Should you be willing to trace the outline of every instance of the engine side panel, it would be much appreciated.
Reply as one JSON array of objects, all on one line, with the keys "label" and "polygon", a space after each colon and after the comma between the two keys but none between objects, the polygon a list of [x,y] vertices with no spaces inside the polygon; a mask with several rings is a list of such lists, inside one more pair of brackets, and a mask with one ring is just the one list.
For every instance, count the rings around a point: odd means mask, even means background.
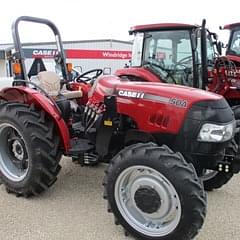
[{"label": "engine side panel", "polygon": [[93,102],[103,102],[104,96],[114,94],[117,99],[117,112],[131,117],[136,123],[139,130],[154,133],[158,132],[163,133],[177,134],[179,131],[189,110],[194,103],[205,100],[212,100],[212,101],[221,99],[222,97],[214,94],[208,93],[205,91],[186,87],[160,83],[144,83],[124,81],[117,77],[110,76],[99,79],[89,100]]}]

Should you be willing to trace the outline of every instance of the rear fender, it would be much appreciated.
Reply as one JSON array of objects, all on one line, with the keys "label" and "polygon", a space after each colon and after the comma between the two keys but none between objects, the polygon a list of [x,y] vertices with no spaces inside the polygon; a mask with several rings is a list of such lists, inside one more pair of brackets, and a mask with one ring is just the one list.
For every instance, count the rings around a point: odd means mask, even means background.
[{"label": "rear fender", "polygon": [[67,153],[70,147],[70,137],[68,128],[59,111],[55,105],[51,102],[51,100],[44,95],[37,91],[33,89],[26,87],[20,86],[15,87],[5,88],[0,91],[0,99],[10,102],[15,102],[24,103],[29,105],[33,104],[37,107],[44,110],[52,118],[56,125],[66,153]]}]

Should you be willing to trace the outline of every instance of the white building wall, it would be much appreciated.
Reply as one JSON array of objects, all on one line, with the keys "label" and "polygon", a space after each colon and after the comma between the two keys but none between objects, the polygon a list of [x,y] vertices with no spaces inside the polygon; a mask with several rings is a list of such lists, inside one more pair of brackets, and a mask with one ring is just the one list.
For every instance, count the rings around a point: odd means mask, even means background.
[{"label": "white building wall", "polygon": [[[64,43],[64,49],[89,50],[99,50],[120,51],[131,51],[131,42],[126,42],[114,40],[88,40],[90,41],[68,42]],[[73,58],[71,59],[66,59],[67,62],[73,63],[73,66],[81,66],[83,72],[93,69],[98,68],[104,69],[105,68],[110,68],[113,74],[117,69],[122,68],[128,63],[129,59],[87,59]],[[38,44],[40,45],[35,44],[24,46],[22,48],[33,49],[56,49],[56,44],[47,43],[45,44]],[[0,76],[7,76],[7,66],[6,68],[7,61],[3,60],[0,60]],[[44,64],[47,65],[47,70],[53,70],[54,63],[53,59],[44,59]],[[33,62],[34,58],[26,58],[25,62],[26,66],[28,72]]]},{"label": "white building wall", "polygon": [[[107,50],[114,51],[112,50],[121,51],[131,51],[131,43],[124,42],[118,41],[100,40],[94,41],[90,40],[90,41],[64,43],[64,49],[74,49],[79,50],[77,49],[86,50]],[[129,62],[129,60],[123,59],[91,59],[67,58],[66,60],[67,62],[71,62],[74,66],[81,66],[83,72],[93,69],[98,68],[104,69],[105,68],[109,68],[111,69],[111,73],[114,73],[117,69],[122,68]],[[55,44],[43,44],[45,45],[41,45],[27,46],[23,48],[46,49],[56,49],[56,48]],[[26,64],[27,70],[29,69],[33,61],[33,59],[26,59]],[[50,63],[46,65],[51,68],[51,66],[50,62],[54,62],[52,60],[44,59],[44,63]]]},{"label": "white building wall", "polygon": [[7,71],[6,64],[7,64],[6,60],[2,59],[4,60],[0,60],[0,77],[3,77],[7,76]]}]

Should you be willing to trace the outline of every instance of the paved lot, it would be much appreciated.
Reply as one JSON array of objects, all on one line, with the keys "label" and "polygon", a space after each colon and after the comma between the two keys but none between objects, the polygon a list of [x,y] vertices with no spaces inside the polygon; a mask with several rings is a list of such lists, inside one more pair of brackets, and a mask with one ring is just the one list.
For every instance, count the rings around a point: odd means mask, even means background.
[{"label": "paved lot", "polygon": [[[106,202],[102,198],[102,186],[101,184],[104,173],[105,166],[102,165],[96,168],[82,168],[65,159],[62,161],[63,169],[56,184],[44,194],[40,197],[28,199],[18,198],[6,193],[4,187],[0,185],[0,240],[41,240],[45,239],[50,240],[96,240],[114,240],[133,239],[129,237],[126,238],[121,227],[113,225],[113,215],[106,212]],[[240,240],[240,175],[234,177],[231,182],[220,190],[212,192],[208,194],[208,215],[203,228],[196,239],[199,240]]]}]

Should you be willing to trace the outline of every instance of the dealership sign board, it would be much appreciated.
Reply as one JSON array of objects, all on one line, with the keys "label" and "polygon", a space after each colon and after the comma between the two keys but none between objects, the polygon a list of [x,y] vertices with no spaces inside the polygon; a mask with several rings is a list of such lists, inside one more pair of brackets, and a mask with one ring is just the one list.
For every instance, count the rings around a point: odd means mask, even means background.
[{"label": "dealership sign board", "polygon": [[[131,55],[132,55],[131,51],[127,51],[109,50],[96,50],[76,49],[68,49],[66,50],[65,51],[66,57],[72,59],[108,59],[123,60],[127,60],[131,59]],[[58,54],[56,53],[58,53],[56,49],[35,49],[25,48],[23,49],[25,58],[52,58]]]}]

